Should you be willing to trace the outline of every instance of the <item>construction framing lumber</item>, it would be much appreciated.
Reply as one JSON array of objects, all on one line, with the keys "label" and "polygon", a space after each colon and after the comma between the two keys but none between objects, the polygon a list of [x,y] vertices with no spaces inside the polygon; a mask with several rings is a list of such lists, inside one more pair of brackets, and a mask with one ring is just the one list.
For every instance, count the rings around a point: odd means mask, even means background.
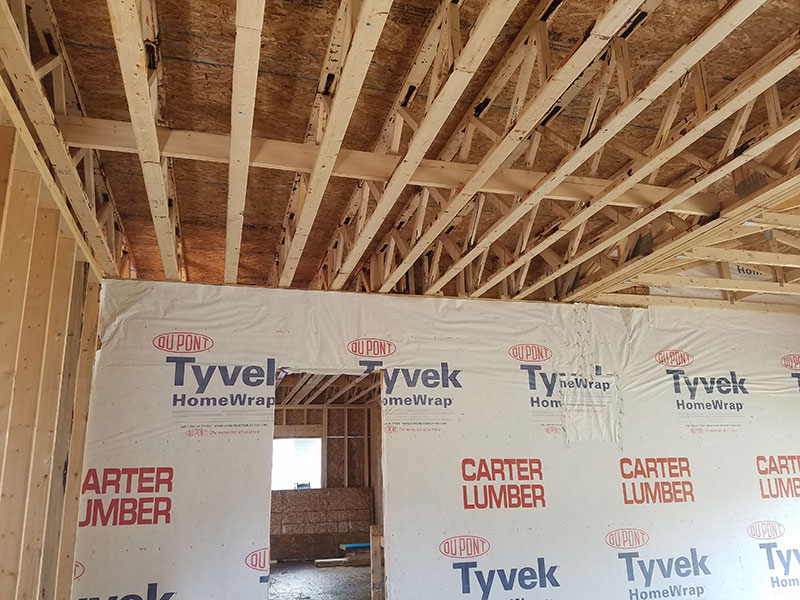
[{"label": "construction framing lumber", "polygon": [[[446,21],[457,12],[462,0],[454,2],[441,2],[430,21],[407,74],[394,100],[372,152],[383,154],[399,154],[399,142],[406,124],[414,130],[418,125],[409,112],[418,96],[422,85],[435,60],[443,40],[443,30],[447,25]],[[339,225],[328,245],[328,250],[317,277],[318,281],[324,277],[323,271],[337,271],[338,267],[333,258],[341,258],[345,250],[340,247],[340,240],[352,237],[345,231],[363,227],[371,192],[370,185],[374,183],[369,180],[360,180],[353,192],[340,220]],[[315,125],[313,112],[306,139],[313,138]],[[332,68],[326,64],[334,61],[330,46],[323,75]],[[294,197],[287,208],[287,212],[295,210]],[[319,85],[325,87],[321,77]],[[333,34],[329,45],[333,45]],[[296,179],[296,189],[300,182]]]},{"label": "construction framing lumber", "polygon": [[[490,228],[474,249],[451,267],[427,292],[436,292],[459,270],[474,260],[479,249],[499,237],[525,215],[531,206],[538,204],[551,187],[557,184],[598,151],[618,132],[674,84],[680,80],[689,69],[755,11],[762,2],[740,0],[726,5],[693,41],[677,51],[657,72],[638,93],[630,95],[598,128],[598,132],[576,148],[516,207]],[[600,194],[592,198],[587,207],[563,220],[550,232],[546,232],[516,260],[489,279],[471,295],[480,296],[541,252],[580,227],[609,204],[612,198],[629,189],[666,162],[667,149],[683,149],[713,127],[688,129],[686,136],[682,135],[682,124],[677,124],[668,140],[650,160],[642,160],[641,177],[635,177],[626,173]],[[716,124],[721,120],[708,119]]]},{"label": "construction framing lumber", "polygon": [[750,250],[718,248],[712,247],[698,247],[689,249],[681,256],[689,260],[697,259],[707,261],[736,263],[740,264],[761,265],[800,268],[800,254],[791,254]]},{"label": "construction framing lumber", "polygon": [[39,584],[42,573],[45,533],[48,511],[56,509],[49,502],[49,495],[57,425],[60,417],[59,404],[68,328],[68,319],[72,304],[73,286],[76,278],[75,262],[76,248],[75,241],[69,237],[59,237],[49,302],[47,326],[35,423],[33,430],[32,456],[22,550],[17,581],[17,597],[24,598],[27,590],[41,590]]},{"label": "construction framing lumber", "polygon": [[80,347],[75,380],[72,430],[69,445],[69,457],[68,470],[65,474],[63,507],[61,515],[59,550],[57,561],[54,597],[58,599],[71,597],[71,590],[74,573],[74,553],[77,531],[80,493],[89,406],[90,387],[97,346],[97,332],[99,312],[99,301],[100,283],[90,279],[87,283],[84,303],[83,318],[80,337]]},{"label": "construction framing lumber", "polygon": [[[299,213],[294,223],[293,231],[288,232],[289,238],[279,278],[279,286],[288,287],[292,281],[315,220],[345,134],[368,69],[392,4],[394,0],[363,0],[344,64],[333,98],[324,120],[324,128],[316,160],[306,183],[301,187]],[[358,5],[353,2],[351,8]]]},{"label": "construction framing lumber", "polygon": [[168,163],[161,155],[158,142],[156,116],[158,112],[158,98],[151,80],[148,67],[149,63],[145,47],[139,3],[134,0],[107,0],[115,43],[135,138],[163,268],[167,280],[182,280],[176,229],[175,214],[168,187]]},{"label": "construction framing lumber", "polygon": [[[530,82],[534,63],[537,67],[539,85],[543,84],[549,76],[550,58],[547,24],[559,11],[563,4],[560,0],[541,0],[536,6],[504,56],[462,116],[460,122],[439,154],[439,160],[450,161],[456,159],[464,163],[468,160],[475,132],[479,129],[496,141],[498,136],[486,126],[480,117],[488,110],[516,72],[518,76],[513,103],[508,116],[508,124],[512,123],[518,116]],[[381,243],[375,255],[367,261],[368,265],[363,268],[369,271],[369,281],[383,279],[383,274],[374,272],[373,266],[391,268],[394,251],[402,249],[406,253],[409,243],[415,242],[421,236],[431,192],[429,188],[422,188],[408,202]],[[351,236],[342,230],[353,217],[351,204],[342,220],[342,224],[329,245],[329,258],[341,240],[347,242]],[[568,103],[568,95],[576,95],[580,90],[580,85],[574,85],[563,99],[563,104]],[[582,74],[581,80],[588,81],[593,75],[591,67]],[[403,241],[404,229],[411,229],[409,242]],[[662,0],[649,0],[645,5],[655,7]],[[333,272],[338,271],[338,265],[323,265],[323,270],[326,266]],[[316,278],[323,282],[326,274],[322,269]],[[516,192],[515,196],[526,192],[529,188]],[[378,256],[383,248],[384,256]],[[413,277],[408,281],[413,285]]]},{"label": "construction framing lumber", "polygon": [[571,86],[607,46],[609,42],[629,21],[643,2],[639,0],[616,0],[598,19],[584,40],[567,59],[565,63],[545,82],[520,113],[516,121],[510,129],[482,159],[472,176],[451,198],[447,205],[411,248],[402,261],[384,280],[379,291],[385,293],[391,290],[400,278],[427,249],[466,205],[489,177],[500,168],[519,145],[530,135],[534,128],[542,124]]},{"label": "construction framing lumber", "polygon": [[[47,190],[47,196],[60,211],[64,225],[75,240],[83,258],[91,267],[96,277],[102,277],[103,270],[84,237],[64,196],[59,188],[26,125],[23,117],[16,105],[4,81],[0,80],[0,102],[13,126],[15,138],[12,142],[14,148],[13,153],[25,153],[27,162],[33,165],[41,178],[41,183]],[[2,128],[8,132],[13,128]],[[10,160],[9,165],[15,164]]]},{"label": "construction framing lumber", "polygon": [[[127,153],[137,153],[131,124],[126,122],[65,116],[58,121],[65,140],[71,147],[90,148]],[[229,136],[164,128],[157,128],[163,156],[211,162],[226,163],[228,159]],[[312,145],[259,138],[253,138],[252,167],[310,173],[319,152]],[[391,155],[342,149],[335,162],[332,175],[337,177],[378,182],[388,181],[399,158]],[[446,190],[456,189],[474,173],[476,167],[469,164],[427,159],[421,161],[408,184]],[[480,188],[483,192],[499,194],[521,194],[533,187],[544,177],[544,173],[522,169],[505,168],[499,170]],[[604,179],[589,177],[569,177],[549,194],[548,198],[570,202],[584,202],[601,191],[611,182]],[[613,205],[628,208],[648,208],[674,192],[673,188],[644,184],[639,184],[614,201]],[[699,216],[710,216],[719,211],[718,197],[714,194],[696,194],[674,211]]]},{"label": "construction framing lumber", "polygon": [[49,306],[58,243],[60,214],[57,210],[38,208],[36,215],[27,279],[23,317],[20,329],[8,420],[3,422],[5,437],[2,467],[0,471],[0,525],[4,534],[4,540],[0,547],[0,597],[15,598],[19,575],[19,567],[23,554],[24,528],[28,512],[27,500],[32,462],[33,443],[46,338]]},{"label": "construction framing lumber", "polygon": [[[765,206],[777,206],[792,197],[792,192],[795,188],[795,173],[791,174],[770,184],[722,211],[718,219],[687,232],[672,242],[657,249],[651,254],[618,267],[597,281],[579,287],[565,296],[566,300],[587,299],[587,295],[607,291],[605,287],[629,278],[632,272],[651,262],[656,257],[673,256],[685,251],[708,235],[731,228],[737,228],[743,223],[763,212]],[[702,189],[758,156],[800,130],[800,98],[793,105],[793,109],[778,128],[773,131],[763,128],[754,137],[743,144],[741,153],[730,157],[706,175],[686,184],[658,206],[630,223],[625,223],[606,234],[603,239],[576,257],[571,265],[559,267],[524,291],[531,290],[533,286],[542,287],[546,282],[608,249],[619,240],[655,219],[658,211],[666,210],[671,202],[677,202],[697,190]],[[662,255],[665,249],[672,254]]]},{"label": "construction framing lumber", "polygon": [[[53,184],[51,196],[63,213],[71,208],[83,231],[76,239],[82,242],[84,233],[98,263],[105,273],[112,275],[118,274],[118,268],[111,249],[96,218],[95,209],[91,204],[71,157],[55,124],[55,114],[50,106],[39,78],[29,56],[26,43],[22,38],[7,3],[0,2],[0,57],[26,111],[29,120],[37,134],[51,164],[53,171],[69,201],[69,209],[64,202],[62,192]],[[29,133],[17,107],[3,81],[0,89],[3,105],[20,133],[24,144],[47,184],[52,177],[39,152]],[[72,229],[73,217],[65,217]],[[82,245],[83,254],[90,255]]]},{"label": "construction framing lumber", "polygon": [[741,302],[732,304],[726,300],[717,300],[705,298],[696,298],[673,296],[626,294],[600,294],[592,301],[596,303],[617,306],[640,307],[660,306],[688,308],[718,309],[729,309],[756,312],[786,314],[800,314],[800,306],[789,304],[783,304],[752,302]]},{"label": "construction framing lumber", "polygon": [[[391,210],[441,128],[505,23],[518,3],[518,0],[490,0],[481,12],[472,30],[469,38],[454,61],[451,72],[433,98],[429,98],[429,105],[424,117],[418,124],[406,151],[383,190],[374,209],[365,222],[333,280],[330,287],[334,289],[342,289]],[[631,3],[638,0],[622,0]]]},{"label": "construction framing lumber", "polygon": [[671,288],[675,287],[706,290],[722,290],[774,294],[800,294],[800,284],[782,284],[777,282],[753,280],[742,280],[722,278],[699,277],[672,275],[644,274],[633,278],[633,284],[655,287]]},{"label": "construction framing lumber", "polygon": [[658,248],[652,253],[635,260],[595,282],[577,289],[569,295],[570,299],[587,299],[620,285],[627,287],[632,277],[644,273],[658,262],[682,252],[694,245],[699,245],[725,235],[726,231],[736,228],[742,222],[763,211],[763,207],[776,206],[790,198],[796,198],[800,191],[800,171],[796,170],[783,178],[766,186],[723,211],[718,219],[689,232],[667,244]]},{"label": "construction framing lumber", "polygon": [[[800,64],[800,38],[796,33],[774,49],[729,85],[712,100],[713,109],[702,115],[695,113],[678,125],[679,130],[671,136],[671,141],[650,157],[638,161],[638,165],[622,176],[599,197],[592,200],[590,207],[559,225],[559,229],[551,234],[547,234],[526,253],[523,260],[530,260],[564,236],[559,233],[563,230],[569,231],[607,205],[611,198],[622,192],[635,182],[647,177],[653,170],[676,156],[703,135],[717,126],[795,68]],[[665,208],[674,202],[691,196],[691,191],[699,191],[731,172],[735,166],[748,162],[758,155],[753,148],[754,144],[744,143],[741,152],[733,158],[724,159],[719,169],[713,169],[697,179],[703,183],[693,180],[664,200],[655,208],[625,224],[623,232],[634,226],[632,232],[666,212]],[[575,257],[563,266],[525,288],[515,297],[524,298],[555,278],[554,273],[564,274],[587,258],[587,252],[579,259]],[[767,141],[756,145],[765,150],[797,130],[792,126],[782,128],[780,134],[771,136]],[[603,247],[607,247],[613,235],[615,243],[625,235],[617,231],[618,226],[603,241]],[[599,252],[601,244],[597,244],[588,251],[595,255]],[[484,293],[487,289],[481,289],[477,295]]]},{"label": "construction framing lumber", "polygon": [[261,40],[264,17],[265,0],[237,0],[236,17],[236,27],[231,108],[231,129],[228,186],[225,263],[224,272],[224,282],[234,284],[237,280],[247,187],[257,80],[260,60]]}]

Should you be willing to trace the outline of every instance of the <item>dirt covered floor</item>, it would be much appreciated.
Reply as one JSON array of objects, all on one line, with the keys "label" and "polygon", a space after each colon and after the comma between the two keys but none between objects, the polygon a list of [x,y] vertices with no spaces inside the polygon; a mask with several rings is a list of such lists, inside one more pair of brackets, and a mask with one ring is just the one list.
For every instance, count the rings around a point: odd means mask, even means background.
[{"label": "dirt covered floor", "polygon": [[272,565],[270,580],[270,600],[370,600],[370,576],[369,567],[342,567],[316,568],[312,560],[303,562],[284,562]]}]

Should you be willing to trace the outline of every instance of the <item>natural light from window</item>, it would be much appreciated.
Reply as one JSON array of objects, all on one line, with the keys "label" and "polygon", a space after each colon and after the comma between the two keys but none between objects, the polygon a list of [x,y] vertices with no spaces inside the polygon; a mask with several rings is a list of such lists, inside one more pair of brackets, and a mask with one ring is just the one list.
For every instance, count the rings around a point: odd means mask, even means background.
[{"label": "natural light from window", "polygon": [[273,445],[272,490],[286,490],[310,488],[315,489],[321,488],[321,438],[287,438],[285,439],[275,439]]}]

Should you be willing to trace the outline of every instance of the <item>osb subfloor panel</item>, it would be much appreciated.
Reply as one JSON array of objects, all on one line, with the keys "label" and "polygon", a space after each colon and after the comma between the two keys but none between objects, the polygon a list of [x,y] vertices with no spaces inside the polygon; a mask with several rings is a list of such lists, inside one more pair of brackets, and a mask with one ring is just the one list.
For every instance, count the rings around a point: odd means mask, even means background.
[{"label": "osb subfloor panel", "polygon": [[271,566],[269,600],[370,600],[370,567],[340,567],[316,568],[313,562],[282,562]]},{"label": "osb subfloor panel", "polygon": [[[229,133],[236,0],[157,0],[166,91],[165,116],[168,126],[224,134]],[[253,135],[297,142],[304,140],[313,99],[338,2],[334,0],[268,0],[265,16]],[[437,6],[436,0],[396,0],[368,73],[343,144],[347,148],[371,151],[423,34]],[[105,0],[52,0],[89,117],[129,119]],[[227,166],[176,159],[174,168],[189,281],[221,283],[224,263]],[[273,264],[293,177],[290,173],[251,168],[239,271],[239,283],[265,285]],[[704,60],[709,90],[713,95],[800,26],[797,0],[770,0]],[[717,0],[667,0],[630,39],[635,89],[639,89],[666,59],[695,36],[719,8]],[[106,153],[101,157],[130,240],[140,278],[164,278],[137,157]],[[353,188],[353,181],[334,178],[329,184],[293,285],[305,288],[315,275]],[[463,114],[471,109],[479,91],[539,0],[521,0],[426,156],[436,158]],[[567,0],[549,25],[554,67],[560,63],[596,16],[608,5],[608,0]],[[620,139],[641,152],[650,144],[658,128],[666,100],[661,98],[623,130]],[[583,92],[550,127],[569,140],[578,139],[593,92]],[[497,131],[504,129],[512,92],[507,89],[481,117]],[[720,147],[729,127],[727,122],[691,148],[702,156],[712,156]],[[554,169],[565,152],[544,141],[533,167],[538,170]],[[486,0],[466,0],[461,13],[461,34],[466,37]],[[609,177],[626,162],[625,156],[606,150],[598,175]],[[792,75],[777,86],[784,105],[800,95],[800,78]],[[691,168],[688,164],[675,161],[660,170],[658,183],[667,184]],[[490,143],[477,135],[468,162],[478,162]],[[410,113],[419,118],[426,101],[426,81]],[[478,231],[484,231],[499,214],[490,207],[485,210]],[[607,98],[604,116],[619,103],[614,87]],[[761,101],[752,113],[751,124],[764,119],[765,109]],[[681,115],[689,113],[693,94],[686,93]],[[543,226],[553,215],[542,209],[536,220]],[[516,228],[500,241],[513,245]],[[376,246],[391,222],[390,218],[372,246]],[[399,213],[405,201],[401,197],[392,215]],[[717,192],[730,193],[723,185]]]}]

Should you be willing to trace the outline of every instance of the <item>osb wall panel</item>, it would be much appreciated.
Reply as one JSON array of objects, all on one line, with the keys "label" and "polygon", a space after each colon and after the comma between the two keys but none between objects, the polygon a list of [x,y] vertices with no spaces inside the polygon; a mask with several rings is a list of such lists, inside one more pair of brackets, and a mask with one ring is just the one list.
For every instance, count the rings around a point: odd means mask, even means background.
[{"label": "osb wall panel", "polygon": [[339,544],[363,542],[368,541],[369,529],[372,519],[372,491],[368,488],[272,491],[271,544],[272,558],[277,560],[322,558],[340,556]]},{"label": "osb wall panel", "polygon": [[327,441],[328,447],[327,478],[328,488],[345,487],[345,466],[344,462],[345,446],[344,438],[333,438],[329,437]]}]

